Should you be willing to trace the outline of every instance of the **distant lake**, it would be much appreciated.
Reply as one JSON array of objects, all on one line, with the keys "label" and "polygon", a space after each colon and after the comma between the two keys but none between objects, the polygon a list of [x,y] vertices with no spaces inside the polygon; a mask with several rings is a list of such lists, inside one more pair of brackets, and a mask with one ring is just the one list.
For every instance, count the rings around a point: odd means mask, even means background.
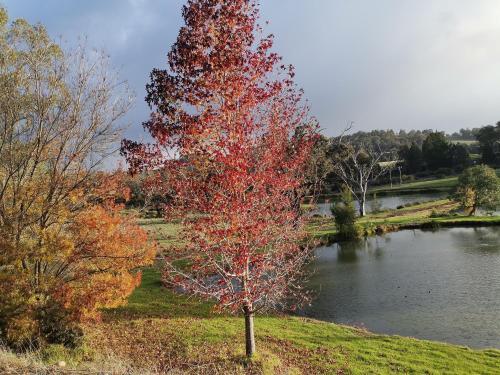
[{"label": "distant lake", "polygon": [[374,332],[401,335],[465,345],[476,348],[493,347],[500,348],[500,227],[483,228],[462,228],[444,229],[434,232],[417,230],[396,232],[383,236],[373,237],[357,242],[349,242],[316,249],[316,258],[311,266],[315,271],[308,286],[317,294],[311,305],[302,314],[318,319],[345,324],[363,326]]},{"label": "distant lake", "polygon": [[[435,193],[421,193],[397,195],[385,196],[377,196],[376,200],[380,202],[382,209],[396,209],[398,206],[420,202],[420,203],[439,199],[445,199],[449,194],[445,192],[439,192]],[[322,216],[331,216],[331,202],[317,203],[317,208],[310,213],[311,215],[318,214]],[[373,195],[367,195],[366,209],[368,213],[372,211],[372,205],[374,200]],[[359,207],[356,201],[356,208]]]}]

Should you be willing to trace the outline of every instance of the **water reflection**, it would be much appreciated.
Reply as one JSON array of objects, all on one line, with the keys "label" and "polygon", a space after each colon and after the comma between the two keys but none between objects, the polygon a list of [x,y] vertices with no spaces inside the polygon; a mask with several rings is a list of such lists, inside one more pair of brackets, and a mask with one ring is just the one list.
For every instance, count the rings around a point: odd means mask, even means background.
[{"label": "water reflection", "polygon": [[[461,230],[458,228],[454,231],[450,233],[454,241],[454,246],[468,252],[483,253],[496,252],[500,252],[500,235],[500,231],[495,231],[480,227],[478,228],[467,229]],[[472,229],[474,236],[469,235]]]},{"label": "water reflection", "polygon": [[468,345],[474,347],[500,347],[500,228],[457,228],[434,231],[404,231],[353,242],[346,242],[319,249],[313,266],[316,271],[312,276],[310,286],[317,296],[312,306],[302,313],[315,318],[347,324],[362,325],[376,332],[404,335]]},{"label": "water reflection", "polygon": [[357,255],[357,251],[362,240],[358,240],[356,241],[344,242],[337,244],[337,258],[338,262],[343,263],[352,263],[357,261],[358,259]]}]

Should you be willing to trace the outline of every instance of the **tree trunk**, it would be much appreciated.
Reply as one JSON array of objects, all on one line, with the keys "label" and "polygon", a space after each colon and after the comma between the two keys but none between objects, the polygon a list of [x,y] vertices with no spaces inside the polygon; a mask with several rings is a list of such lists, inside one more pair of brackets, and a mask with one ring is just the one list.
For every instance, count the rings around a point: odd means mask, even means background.
[{"label": "tree trunk", "polygon": [[246,354],[247,358],[251,358],[255,352],[255,348],[254,325],[254,314],[250,306],[244,306],[245,326],[245,330]]},{"label": "tree trunk", "polygon": [[301,215],[301,201],[303,197],[301,195],[295,188],[292,193],[292,209],[294,213],[294,225],[293,223],[294,228],[297,228],[299,224],[299,220]]},{"label": "tree trunk", "polygon": [[366,213],[366,207],[365,209],[366,203],[366,198],[364,194],[363,194],[359,201],[359,213],[361,217],[364,217]]}]

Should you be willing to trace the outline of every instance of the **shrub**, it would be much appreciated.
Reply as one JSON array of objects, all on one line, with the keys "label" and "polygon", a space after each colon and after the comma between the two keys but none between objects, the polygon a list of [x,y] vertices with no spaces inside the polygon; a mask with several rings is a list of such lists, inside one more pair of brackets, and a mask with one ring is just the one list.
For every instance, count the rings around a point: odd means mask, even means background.
[{"label": "shrub", "polygon": [[434,218],[439,217],[439,213],[434,209],[433,209],[429,217],[432,218]]},{"label": "shrub", "polygon": [[[76,217],[71,225],[62,223],[60,229],[52,238],[47,235],[39,248],[40,256],[46,266],[43,272],[31,273],[15,263],[22,264],[22,244],[17,248],[12,244],[6,248],[12,249],[0,255],[0,263],[8,264],[0,276],[0,339],[16,350],[37,346],[47,343],[62,344],[71,347],[77,346],[82,333],[78,326],[80,322],[99,319],[101,307],[115,307],[125,303],[127,298],[139,283],[141,276],[136,267],[152,264],[156,251],[156,246],[149,241],[146,232],[135,224],[133,217],[124,216],[120,207],[91,206]],[[51,251],[43,252],[44,248]]]},{"label": "shrub", "polygon": [[356,223],[356,211],[353,200],[352,195],[348,189],[344,187],[341,193],[339,201],[333,203],[331,209],[334,218],[338,233],[338,236],[343,239],[354,239],[359,237],[359,229]]},{"label": "shrub", "polygon": [[48,344],[59,344],[69,348],[76,348],[81,342],[83,335],[83,331],[76,322],[72,320],[71,316],[64,307],[56,303],[55,303],[40,312],[38,319],[40,322],[41,335]]}]

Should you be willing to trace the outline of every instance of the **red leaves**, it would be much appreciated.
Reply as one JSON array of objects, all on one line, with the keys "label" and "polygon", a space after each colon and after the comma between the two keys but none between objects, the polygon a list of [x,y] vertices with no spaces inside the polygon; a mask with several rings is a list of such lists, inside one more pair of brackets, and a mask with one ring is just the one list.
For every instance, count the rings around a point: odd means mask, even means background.
[{"label": "red leaves", "polygon": [[[296,192],[303,183],[304,168],[317,128],[315,121],[309,118],[307,107],[302,104],[302,93],[295,88],[293,67],[277,67],[282,58],[272,51],[273,35],[256,41],[260,28],[257,24],[258,12],[256,2],[249,0],[189,0],[183,11],[186,26],[180,29],[178,38],[169,55],[169,70],[153,70],[146,99],[155,111],[146,127],[155,141],[156,153],[149,153],[150,147],[124,142],[124,152],[134,171],[144,166],[168,176],[168,187],[174,197],[167,210],[169,217],[180,217],[183,221],[183,240],[193,251],[188,267],[180,270],[169,267],[165,278],[187,291],[217,300],[220,306],[236,311],[246,304],[261,306],[276,306],[293,290],[308,252],[302,245],[304,237],[302,223],[295,209]],[[159,163],[158,154],[164,157]]]}]

